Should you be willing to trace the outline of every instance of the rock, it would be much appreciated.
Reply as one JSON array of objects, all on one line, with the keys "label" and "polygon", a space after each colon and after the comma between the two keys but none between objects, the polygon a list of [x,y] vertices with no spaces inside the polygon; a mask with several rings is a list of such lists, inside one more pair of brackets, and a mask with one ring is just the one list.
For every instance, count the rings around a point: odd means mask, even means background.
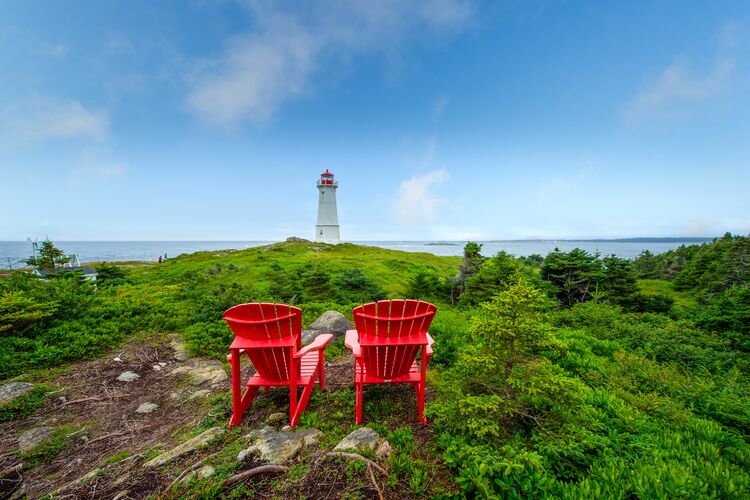
[{"label": "rock", "polygon": [[198,480],[203,479],[213,476],[215,472],[215,468],[209,465],[205,465],[196,471],[188,474],[179,482],[185,484],[194,479]]},{"label": "rock", "polygon": [[290,425],[284,425],[281,429],[282,432],[288,432],[292,431],[292,429]]},{"label": "rock", "polygon": [[211,394],[211,391],[206,389],[201,389],[197,391],[192,393],[188,396],[188,400],[203,398]]},{"label": "rock", "polygon": [[293,236],[286,239],[286,242],[297,243],[311,243],[311,241],[300,237]]},{"label": "rock", "polygon": [[306,429],[288,432],[276,432],[270,427],[266,426],[259,430],[254,430],[246,436],[249,439],[253,440],[253,444],[245,450],[246,454],[243,459],[250,453],[257,452],[261,461],[273,464],[282,464],[295,456],[304,447],[316,445],[318,442],[317,437],[322,434],[321,431],[314,429]]},{"label": "rock", "polygon": [[65,404],[67,402],[67,398],[64,396],[60,396],[58,399],[58,400],[61,404]]},{"label": "rock", "polygon": [[225,428],[213,427],[177,446],[171,450],[167,451],[145,463],[144,467],[148,468],[160,466],[176,458],[192,452],[207,445],[211,440],[224,434]]},{"label": "rock", "polygon": [[273,413],[267,417],[265,423],[271,426],[275,426],[278,425],[287,419],[287,413],[277,412]]},{"label": "rock", "polygon": [[196,360],[189,365],[181,366],[176,368],[169,373],[173,375],[184,374],[190,374],[189,382],[193,385],[198,386],[207,382],[214,384],[226,381],[228,377],[223,365],[221,362],[214,360]]},{"label": "rock", "polygon": [[36,427],[22,432],[19,437],[19,450],[22,452],[26,452],[34,448],[51,436],[54,431],[54,429],[50,427]]},{"label": "rock", "polygon": [[7,404],[28,393],[33,390],[33,384],[25,382],[11,382],[0,386],[0,406]]},{"label": "rock", "polygon": [[341,440],[334,449],[334,451],[357,450],[369,449],[374,451],[379,460],[386,458],[391,454],[391,447],[388,442],[384,439],[375,431],[367,427],[360,427]]},{"label": "rock", "polygon": [[178,337],[173,337],[170,342],[170,345],[174,351],[174,358],[179,361],[184,361],[189,358],[189,354],[186,346]]},{"label": "rock", "polygon": [[158,364],[156,364],[152,366],[152,369],[155,371],[161,371],[162,369],[162,367]]},{"label": "rock", "polygon": [[244,449],[240,451],[237,456],[237,461],[240,462],[244,461],[247,457],[248,454],[247,450]]},{"label": "rock", "polygon": [[136,373],[131,371],[126,371],[122,373],[118,376],[117,380],[123,382],[131,382],[137,380],[141,376]]},{"label": "rock", "polygon": [[337,311],[330,310],[325,312],[308,327],[309,330],[313,330],[319,333],[332,333],[337,338],[345,335],[346,331],[350,328],[349,322],[344,315]]},{"label": "rock", "polygon": [[147,403],[143,403],[136,409],[136,413],[146,414],[151,412],[157,409],[158,405],[152,402],[145,402]]}]

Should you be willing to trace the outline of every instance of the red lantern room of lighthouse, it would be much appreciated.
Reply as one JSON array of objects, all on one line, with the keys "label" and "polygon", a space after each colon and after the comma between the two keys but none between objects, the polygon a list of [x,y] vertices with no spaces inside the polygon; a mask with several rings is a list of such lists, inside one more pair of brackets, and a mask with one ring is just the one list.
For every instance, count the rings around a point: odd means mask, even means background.
[{"label": "red lantern room of lighthouse", "polygon": [[334,179],[334,174],[327,169],[320,176],[317,185],[319,192],[319,198],[318,213],[315,237],[316,241],[333,244],[338,244],[340,240],[339,227],[337,214],[336,191],[338,184]]}]

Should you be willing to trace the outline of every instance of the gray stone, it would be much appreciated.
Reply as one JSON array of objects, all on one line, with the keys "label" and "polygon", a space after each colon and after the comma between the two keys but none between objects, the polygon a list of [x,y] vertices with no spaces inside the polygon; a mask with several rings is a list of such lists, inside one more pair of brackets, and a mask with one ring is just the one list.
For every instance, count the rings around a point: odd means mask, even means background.
[{"label": "gray stone", "polygon": [[158,364],[156,364],[152,366],[152,369],[155,371],[161,371],[162,369],[162,367]]},{"label": "gray stone", "polygon": [[244,461],[247,457],[248,454],[247,450],[244,449],[240,451],[237,456],[237,461],[240,462]]},{"label": "gray stone", "polygon": [[0,386],[0,406],[7,404],[24,395],[33,390],[33,384],[25,382],[11,382]]},{"label": "gray stone", "polygon": [[171,375],[190,374],[189,382],[193,385],[197,386],[206,383],[214,384],[226,381],[228,377],[223,365],[221,362],[214,360],[196,360],[188,365],[181,366],[176,368],[170,372]]},{"label": "gray stone", "polygon": [[210,477],[214,475],[215,471],[214,466],[206,465],[195,471],[188,474],[179,482],[185,484],[194,479],[197,480],[204,479]]},{"label": "gray stone", "polygon": [[275,426],[283,422],[287,419],[287,413],[277,412],[271,414],[267,417],[265,423],[271,426]]},{"label": "gray stone", "polygon": [[216,427],[207,430],[199,435],[192,438],[172,449],[160,455],[145,463],[143,467],[150,468],[160,466],[178,457],[185,455],[203,447],[207,446],[210,441],[224,434],[226,429]]},{"label": "gray stone", "polygon": [[137,373],[130,371],[125,371],[120,374],[117,379],[118,381],[127,382],[131,382],[136,380],[141,377]]},{"label": "gray stone", "polygon": [[185,344],[177,337],[173,337],[170,342],[170,345],[174,351],[174,358],[179,361],[186,361],[189,357],[189,353]]},{"label": "gray stone", "polygon": [[188,400],[203,398],[211,394],[211,391],[207,389],[201,389],[192,393],[188,396]]},{"label": "gray stone", "polygon": [[297,243],[311,243],[311,241],[300,237],[293,236],[286,238],[286,242]]},{"label": "gray stone", "polygon": [[334,449],[334,451],[357,450],[361,451],[367,449],[374,451],[379,460],[386,458],[391,454],[391,447],[388,442],[384,439],[375,431],[367,427],[360,427],[341,440]]},{"label": "gray stone", "polygon": [[19,450],[22,452],[26,452],[34,448],[51,436],[54,431],[54,429],[50,427],[36,427],[22,432],[19,437]]},{"label": "gray stone", "polygon": [[253,431],[245,436],[253,441],[252,445],[245,450],[246,454],[243,459],[250,453],[258,453],[261,461],[273,464],[281,464],[293,458],[302,448],[318,444],[317,437],[323,433],[315,429],[308,429],[286,432],[277,432],[267,426],[261,429]]},{"label": "gray stone", "polygon": [[323,313],[321,316],[308,326],[308,330],[313,330],[319,333],[332,333],[337,338],[345,335],[346,332],[350,327],[349,323],[345,316],[337,311],[331,310]]},{"label": "gray stone", "polygon": [[149,413],[157,409],[158,405],[152,402],[145,402],[147,403],[143,403],[136,409],[136,413],[139,413],[144,414]]}]

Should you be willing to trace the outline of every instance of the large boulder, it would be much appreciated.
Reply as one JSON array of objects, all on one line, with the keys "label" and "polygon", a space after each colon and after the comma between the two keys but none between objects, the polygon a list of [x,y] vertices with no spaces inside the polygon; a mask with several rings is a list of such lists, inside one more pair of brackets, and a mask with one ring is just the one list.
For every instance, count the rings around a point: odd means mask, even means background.
[{"label": "large boulder", "polygon": [[331,333],[336,338],[344,336],[346,331],[351,328],[349,322],[344,315],[337,311],[333,310],[330,310],[325,312],[317,319],[309,325],[308,330],[315,333],[315,335],[322,333]]},{"label": "large boulder", "polygon": [[19,450],[22,452],[26,452],[36,447],[44,441],[48,439],[53,434],[54,430],[52,427],[38,427],[27,430],[21,433],[19,437]]}]

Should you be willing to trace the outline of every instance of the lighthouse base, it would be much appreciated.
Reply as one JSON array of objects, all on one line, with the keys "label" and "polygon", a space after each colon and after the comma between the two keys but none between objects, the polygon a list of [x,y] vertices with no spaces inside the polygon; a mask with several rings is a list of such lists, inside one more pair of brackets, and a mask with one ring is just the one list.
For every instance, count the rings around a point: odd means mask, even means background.
[{"label": "lighthouse base", "polygon": [[315,241],[330,244],[339,244],[340,240],[339,225],[316,225]]}]

